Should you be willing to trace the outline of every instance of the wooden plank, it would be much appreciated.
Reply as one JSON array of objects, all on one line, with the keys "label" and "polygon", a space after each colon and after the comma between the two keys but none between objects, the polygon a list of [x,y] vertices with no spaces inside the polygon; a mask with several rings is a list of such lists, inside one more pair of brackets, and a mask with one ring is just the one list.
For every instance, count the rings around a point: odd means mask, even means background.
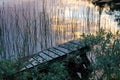
[{"label": "wooden plank", "polygon": [[35,59],[31,58],[28,60],[30,62],[34,60]]},{"label": "wooden plank", "polygon": [[33,67],[33,65],[29,63],[29,64],[26,65],[26,69],[27,67],[28,69],[32,67]]},{"label": "wooden plank", "polygon": [[40,55],[39,56],[40,53],[37,55],[42,58],[42,61],[45,61],[46,59]]},{"label": "wooden plank", "polygon": [[67,44],[71,44],[72,46],[77,47],[79,46],[79,44],[75,44],[70,41],[71,42],[65,43]]},{"label": "wooden plank", "polygon": [[39,55],[45,59],[44,61],[47,61],[53,59],[47,55],[43,53],[39,53]]},{"label": "wooden plank", "polygon": [[78,50],[77,49],[78,46],[70,43],[64,43],[66,44],[58,45],[61,47],[69,50],[70,51]]},{"label": "wooden plank", "polygon": [[58,46],[63,48],[66,49],[71,50],[69,48],[71,47],[64,44],[61,45],[58,45]]},{"label": "wooden plank", "polygon": [[75,40],[76,41],[71,41],[69,42],[77,45],[78,45],[78,49],[79,49],[85,46],[86,45],[82,42]]},{"label": "wooden plank", "polygon": [[47,50],[44,50],[46,51],[42,51],[47,54],[53,58],[55,58],[59,56],[55,54],[54,53]]},{"label": "wooden plank", "polygon": [[60,56],[65,55],[65,53],[60,51],[53,48],[52,48],[48,49],[48,50]]},{"label": "wooden plank", "polygon": [[29,62],[34,66],[36,66],[39,62],[34,59],[34,58],[30,58],[32,59],[29,59]]},{"label": "wooden plank", "polygon": [[76,40],[74,41],[68,41],[71,43],[76,45],[80,45],[81,44],[80,41]]},{"label": "wooden plank", "polygon": [[[67,46],[70,46],[70,48],[72,51],[77,50],[79,45],[75,45],[75,44],[70,43],[70,42],[66,43]],[[71,45],[71,46],[70,45]]]},{"label": "wooden plank", "polygon": [[35,66],[39,64],[39,62],[35,60],[31,61],[31,65],[32,64]]},{"label": "wooden plank", "polygon": [[54,56],[51,56],[50,53],[45,50],[46,51],[43,51],[44,54],[52,58],[54,58]]},{"label": "wooden plank", "polygon": [[62,52],[66,54],[67,53],[69,53],[69,50],[58,46],[54,47],[53,48]]},{"label": "wooden plank", "polygon": [[39,62],[40,63],[44,62],[43,61],[43,59],[39,56],[34,56],[33,58]]},{"label": "wooden plank", "polygon": [[28,69],[34,66],[35,65],[31,64],[32,63],[28,61],[28,62],[25,63],[24,68],[27,69]]},{"label": "wooden plank", "polygon": [[65,53],[62,52],[53,48],[52,48],[48,49],[48,50],[59,56],[61,56],[65,54]]}]

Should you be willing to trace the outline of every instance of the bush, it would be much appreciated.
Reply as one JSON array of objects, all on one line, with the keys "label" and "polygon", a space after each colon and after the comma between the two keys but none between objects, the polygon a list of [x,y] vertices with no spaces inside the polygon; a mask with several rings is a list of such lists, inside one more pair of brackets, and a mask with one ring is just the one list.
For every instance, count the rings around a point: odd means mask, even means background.
[{"label": "bush", "polygon": [[23,63],[19,61],[17,62],[18,61],[14,62],[13,60],[1,60],[0,63],[0,79],[5,80],[15,80],[15,76],[16,78],[15,73],[16,73],[23,67]]},{"label": "bush", "polygon": [[113,33],[109,31],[109,32],[106,31],[101,29],[96,35],[90,34],[81,36],[85,39],[82,40],[88,45],[91,45],[92,49],[93,50],[89,53],[93,53],[96,57],[96,63],[95,61],[92,67],[94,68],[94,70],[93,75],[95,80],[99,79],[104,80],[119,80],[120,78],[120,60],[119,62],[120,58],[120,36],[119,31],[114,34]]}]

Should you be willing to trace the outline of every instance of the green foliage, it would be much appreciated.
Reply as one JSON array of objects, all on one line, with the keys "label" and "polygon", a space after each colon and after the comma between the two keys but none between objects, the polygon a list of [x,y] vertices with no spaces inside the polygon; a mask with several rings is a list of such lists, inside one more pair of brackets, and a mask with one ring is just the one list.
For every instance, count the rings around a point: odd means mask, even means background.
[{"label": "green foliage", "polygon": [[41,74],[42,78],[41,76],[41,80],[68,80],[69,76],[67,71],[65,67],[63,61],[62,63],[60,62],[57,62],[53,63],[51,66],[50,64],[49,70],[47,74]]},{"label": "green foliage", "polygon": [[10,80],[10,79],[14,80],[15,77],[14,74],[21,69],[22,65],[22,62],[18,61],[19,62],[15,62],[12,60],[1,60],[0,63],[0,79],[4,79],[2,80],[6,79],[4,80]]},{"label": "green foliage", "polygon": [[89,33],[91,34],[83,34],[80,36],[84,39],[82,40],[85,44],[86,45],[91,46],[95,45],[104,40],[104,36],[106,33],[104,30],[100,29],[99,32],[96,32],[96,35]]},{"label": "green foliage", "polygon": [[[96,57],[96,62],[93,66],[94,70],[96,71],[100,71],[102,72],[102,76],[99,79],[101,78],[101,80],[119,80],[120,78],[120,60],[119,62],[120,58],[120,36],[119,32],[116,32],[116,34],[113,34],[113,33],[109,31],[109,32],[106,31],[101,29],[97,34],[98,35],[90,35],[92,34],[85,35],[83,36],[84,40],[83,40],[86,44],[91,45],[92,49],[92,53],[94,53]],[[92,75],[95,76],[95,75],[96,74]]]},{"label": "green foliage", "polygon": [[2,49],[1,47],[0,50],[0,54],[1,56]]},{"label": "green foliage", "polygon": [[22,73],[18,75],[16,79],[19,80],[30,80],[28,79],[33,80],[68,80],[69,78],[68,72],[67,71],[64,65],[64,62],[55,62],[49,65],[45,65],[48,67],[46,67],[47,71],[40,71],[39,73],[39,67],[36,67],[32,69],[25,71]]},{"label": "green foliage", "polygon": [[67,65],[69,61],[72,61],[76,63],[82,63],[82,58],[79,56],[78,55],[79,52],[75,52],[77,53],[75,54],[76,53],[68,55],[66,59],[66,63]]}]

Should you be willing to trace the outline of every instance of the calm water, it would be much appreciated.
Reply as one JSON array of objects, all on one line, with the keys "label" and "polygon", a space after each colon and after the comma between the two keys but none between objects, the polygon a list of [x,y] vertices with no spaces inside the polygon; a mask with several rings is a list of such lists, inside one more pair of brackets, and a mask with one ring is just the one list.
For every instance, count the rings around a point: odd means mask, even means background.
[{"label": "calm water", "polygon": [[[87,2],[80,0],[5,0],[1,0],[0,5],[0,45],[2,49],[1,58],[13,58],[19,56],[28,56],[37,52],[56,45],[66,42],[70,40],[78,39],[82,33],[95,33],[98,29],[99,26],[105,29],[112,30],[114,33],[118,28],[118,26],[116,22],[114,22],[114,17],[112,16],[107,15],[104,9],[100,19],[99,17],[99,12],[98,8]],[[100,21],[100,26],[99,24]]]}]

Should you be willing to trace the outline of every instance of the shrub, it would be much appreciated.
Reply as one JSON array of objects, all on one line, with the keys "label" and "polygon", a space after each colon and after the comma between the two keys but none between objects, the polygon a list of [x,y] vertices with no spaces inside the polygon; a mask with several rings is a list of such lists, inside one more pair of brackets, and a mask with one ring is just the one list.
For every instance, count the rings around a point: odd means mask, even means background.
[{"label": "shrub", "polygon": [[18,61],[18,63],[16,60],[16,62],[12,60],[1,60],[0,63],[0,79],[7,80],[15,80],[15,73],[16,73],[23,67],[22,64],[23,66],[22,62]]},{"label": "shrub", "polygon": [[91,53],[93,53],[96,57],[96,61],[93,65],[92,68],[93,66],[94,70],[93,75],[95,80],[99,79],[104,80],[119,80],[120,78],[120,60],[119,62],[120,58],[120,36],[119,32],[116,32],[116,34],[113,34],[113,33],[109,31],[109,32],[106,31],[101,29],[100,31],[95,34],[97,35],[90,34],[86,35],[82,35],[83,39],[83,40],[87,45],[91,45],[92,49]]}]

